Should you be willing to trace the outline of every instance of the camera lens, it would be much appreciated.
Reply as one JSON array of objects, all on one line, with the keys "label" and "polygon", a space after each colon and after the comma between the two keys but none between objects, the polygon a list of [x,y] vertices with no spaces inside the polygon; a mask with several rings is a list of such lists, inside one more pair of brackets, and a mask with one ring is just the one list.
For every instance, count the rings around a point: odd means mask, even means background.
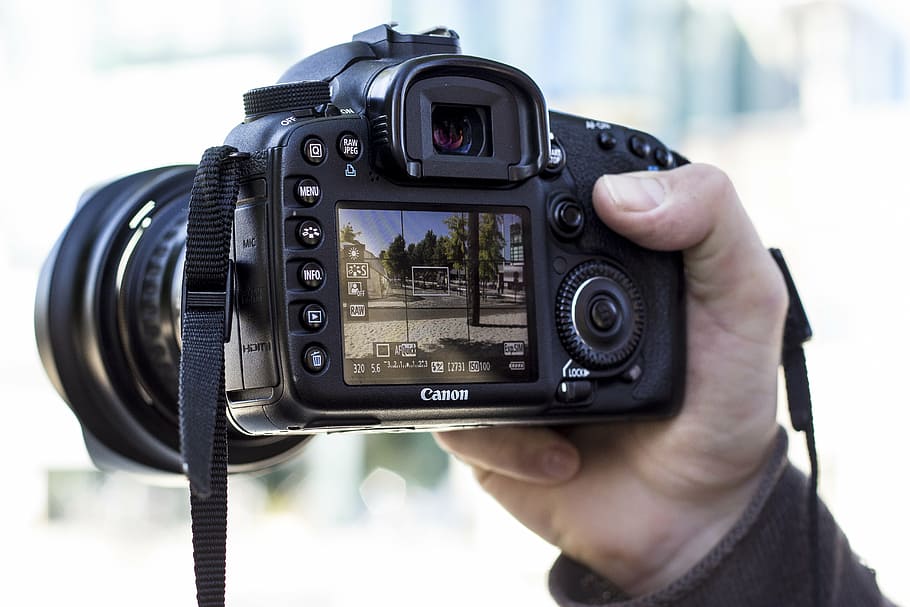
[{"label": "camera lens", "polygon": [[432,110],[432,137],[435,150],[440,154],[451,155],[475,156],[480,155],[483,148],[484,130],[484,124],[477,107],[468,106],[435,105]]},{"label": "camera lens", "polygon": [[[172,472],[181,472],[178,420],[179,318],[188,204],[195,166],[164,167],[126,177],[88,193],[82,200],[76,214],[44,266],[36,300],[36,334],[42,361],[60,393],[82,423],[90,451],[99,463],[117,469],[130,466]],[[301,441],[300,437],[249,437],[229,429],[230,469],[258,469],[291,456]]]}]

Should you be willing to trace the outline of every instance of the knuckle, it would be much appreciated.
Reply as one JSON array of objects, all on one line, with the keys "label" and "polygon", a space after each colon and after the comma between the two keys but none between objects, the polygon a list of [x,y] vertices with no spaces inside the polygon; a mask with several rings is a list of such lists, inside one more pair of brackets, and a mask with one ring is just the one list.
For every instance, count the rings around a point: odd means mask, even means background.
[{"label": "knuckle", "polygon": [[489,488],[492,477],[493,478],[494,474],[492,470],[482,468],[474,465],[472,468],[473,475],[476,481],[484,490],[489,492]]},{"label": "knuckle", "polygon": [[789,304],[789,296],[785,281],[782,274],[772,259],[769,254],[764,264],[764,270],[759,289],[759,295],[755,303],[763,313],[773,320],[782,322],[786,315]]},{"label": "knuckle", "polygon": [[681,168],[688,170],[677,175],[673,188],[677,195],[692,199],[700,206],[707,207],[712,215],[717,216],[725,208],[729,208],[739,205],[739,197],[732,180],[726,172],[716,166],[708,164],[692,164]]},{"label": "knuckle", "polygon": [[721,200],[737,199],[738,197],[732,180],[728,174],[723,170],[716,166],[708,164],[692,164],[692,171],[696,174],[699,184],[699,188],[709,194],[711,198]]}]

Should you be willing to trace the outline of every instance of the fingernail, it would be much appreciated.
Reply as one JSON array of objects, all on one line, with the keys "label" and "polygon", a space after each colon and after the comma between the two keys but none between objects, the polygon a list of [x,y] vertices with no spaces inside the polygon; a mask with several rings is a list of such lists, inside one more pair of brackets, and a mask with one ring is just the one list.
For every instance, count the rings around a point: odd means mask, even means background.
[{"label": "fingernail", "polygon": [[541,463],[544,473],[549,477],[555,480],[567,480],[573,476],[577,468],[577,462],[575,457],[562,449],[554,448],[556,449],[549,449],[543,453]]},{"label": "fingernail", "polygon": [[601,178],[608,190],[613,204],[623,211],[630,212],[644,212],[652,210],[662,203],[666,194],[662,184],[658,179],[646,177],[634,177],[622,175],[606,175]]}]

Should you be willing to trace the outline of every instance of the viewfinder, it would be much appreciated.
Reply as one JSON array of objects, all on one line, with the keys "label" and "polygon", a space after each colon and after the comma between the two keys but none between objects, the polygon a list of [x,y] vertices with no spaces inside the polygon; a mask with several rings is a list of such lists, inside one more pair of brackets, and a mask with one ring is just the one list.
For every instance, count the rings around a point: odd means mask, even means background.
[{"label": "viewfinder", "polygon": [[490,156],[490,150],[488,128],[490,112],[488,107],[477,107],[462,105],[433,104],[431,116],[433,146],[437,153],[445,155],[480,156]]}]

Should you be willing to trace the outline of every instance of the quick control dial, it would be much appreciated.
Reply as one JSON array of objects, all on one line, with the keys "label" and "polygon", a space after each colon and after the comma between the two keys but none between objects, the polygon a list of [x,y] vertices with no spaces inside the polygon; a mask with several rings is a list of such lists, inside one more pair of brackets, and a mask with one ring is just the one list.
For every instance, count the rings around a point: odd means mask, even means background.
[{"label": "quick control dial", "polygon": [[636,350],[644,329],[644,301],[635,285],[624,272],[606,261],[592,260],[573,268],[563,281],[558,291],[556,305],[556,321],[559,338],[573,359],[586,368],[600,370],[616,367],[627,360]]}]

